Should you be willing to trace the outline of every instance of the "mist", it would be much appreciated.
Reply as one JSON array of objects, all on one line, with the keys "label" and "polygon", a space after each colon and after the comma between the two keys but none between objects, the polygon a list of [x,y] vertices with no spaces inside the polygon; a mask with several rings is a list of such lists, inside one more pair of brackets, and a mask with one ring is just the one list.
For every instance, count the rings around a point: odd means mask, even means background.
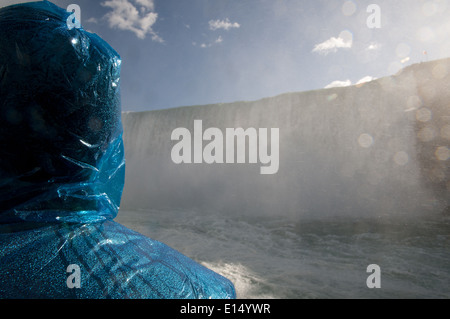
[{"label": "mist", "polygon": [[[392,76],[354,86],[284,94],[255,101],[193,106],[145,112],[123,112],[124,137],[126,160],[126,182],[121,209],[157,208],[162,209],[173,208],[260,218],[277,215],[295,220],[347,216],[362,218],[401,215],[440,214],[448,209],[450,195],[448,155],[450,115],[447,103],[450,93],[449,83],[450,59],[412,65]],[[177,128],[193,129],[194,120],[203,120],[203,128],[214,127],[225,132],[227,128],[279,128],[279,169],[275,175],[259,175],[260,165],[248,163],[176,164],[171,157],[171,150],[177,142],[171,139],[172,132]]]}]

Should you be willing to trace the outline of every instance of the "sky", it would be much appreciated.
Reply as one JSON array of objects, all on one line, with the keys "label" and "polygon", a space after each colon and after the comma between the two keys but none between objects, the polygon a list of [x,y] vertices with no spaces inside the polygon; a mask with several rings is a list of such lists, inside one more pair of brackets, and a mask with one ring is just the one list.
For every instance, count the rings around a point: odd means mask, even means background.
[{"label": "sky", "polygon": [[[110,44],[122,57],[121,83],[122,111],[143,111],[185,106],[256,100],[285,93],[351,85],[394,74],[407,65],[450,57],[450,0],[371,0],[367,1],[335,0],[52,0],[54,4],[66,9],[71,3],[80,6],[81,25],[86,30],[97,34]],[[29,1],[11,0],[0,0],[0,6]]]}]

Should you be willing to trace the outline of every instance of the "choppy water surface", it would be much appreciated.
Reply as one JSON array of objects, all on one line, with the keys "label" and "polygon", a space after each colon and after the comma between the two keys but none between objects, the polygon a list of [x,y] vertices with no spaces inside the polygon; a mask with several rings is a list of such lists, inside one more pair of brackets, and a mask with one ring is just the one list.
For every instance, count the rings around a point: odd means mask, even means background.
[{"label": "choppy water surface", "polygon": [[[235,285],[239,298],[450,298],[450,218],[442,216],[419,218],[349,219],[351,218],[293,221],[280,218],[238,218],[220,214],[170,210],[121,211],[116,221],[154,239],[161,241],[230,279]],[[366,271],[369,264],[378,264],[381,269],[381,289],[369,289],[365,283],[369,275]]]}]

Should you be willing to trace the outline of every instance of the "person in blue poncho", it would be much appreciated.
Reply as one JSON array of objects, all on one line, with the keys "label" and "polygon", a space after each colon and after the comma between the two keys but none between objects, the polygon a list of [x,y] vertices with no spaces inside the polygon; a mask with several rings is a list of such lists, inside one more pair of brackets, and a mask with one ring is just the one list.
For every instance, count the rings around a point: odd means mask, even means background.
[{"label": "person in blue poncho", "polygon": [[122,135],[120,96],[120,57],[108,44],[99,37],[80,28],[68,28],[66,21],[70,13],[47,1],[41,1],[0,8],[0,298],[235,298],[235,289],[230,281],[163,244],[133,231],[113,221],[118,212],[124,183],[125,165]]}]

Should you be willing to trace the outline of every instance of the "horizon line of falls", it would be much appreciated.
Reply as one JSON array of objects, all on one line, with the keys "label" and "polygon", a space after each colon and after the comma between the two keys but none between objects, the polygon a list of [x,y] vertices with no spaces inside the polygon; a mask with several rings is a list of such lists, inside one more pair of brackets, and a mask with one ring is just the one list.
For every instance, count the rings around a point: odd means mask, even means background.
[{"label": "horizon line of falls", "polygon": [[[195,210],[240,216],[277,216],[294,219],[335,217],[339,216],[366,217],[449,213],[450,200],[450,59],[412,65],[395,76],[387,77],[357,86],[285,94],[257,101],[185,107],[155,111],[123,113],[124,137],[126,160],[126,182],[121,208],[125,210],[154,208]],[[178,142],[171,139],[172,133],[176,128],[187,128],[194,138],[194,120],[201,120],[203,132],[209,128],[217,128],[224,134],[223,149],[225,154],[225,133],[227,128],[267,128],[270,154],[270,128],[279,128],[279,168],[277,174],[261,174],[259,169],[269,164],[249,163],[250,139],[246,140],[246,163],[219,163],[175,164],[171,156],[172,149]],[[203,148],[211,142],[204,139]]]}]

